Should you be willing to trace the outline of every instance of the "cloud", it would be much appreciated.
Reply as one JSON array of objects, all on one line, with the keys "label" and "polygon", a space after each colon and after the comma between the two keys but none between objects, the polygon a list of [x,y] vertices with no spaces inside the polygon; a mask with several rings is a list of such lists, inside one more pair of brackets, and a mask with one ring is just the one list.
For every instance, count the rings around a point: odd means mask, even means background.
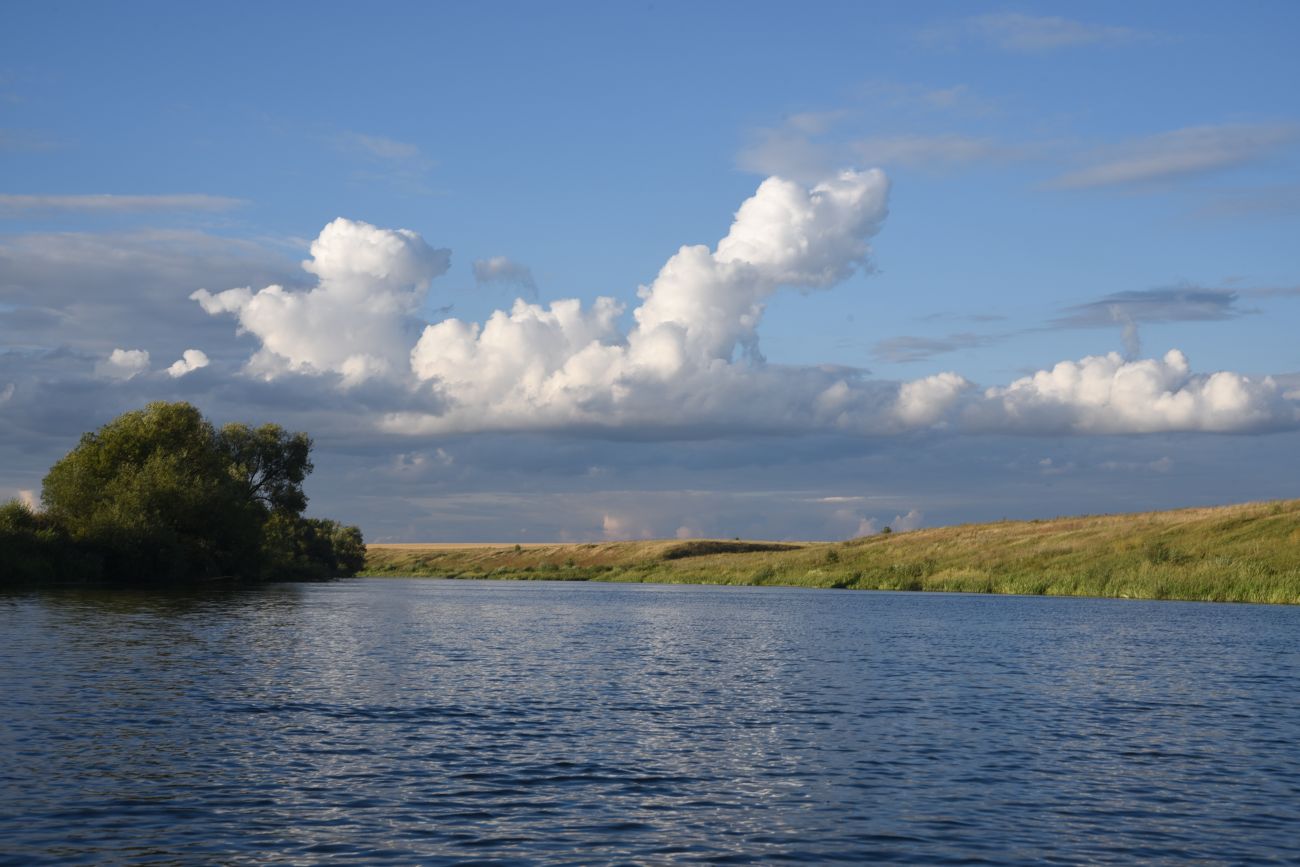
[{"label": "cloud", "polygon": [[613,541],[639,539],[650,539],[656,535],[652,527],[639,519],[631,516],[605,513],[602,517],[601,531],[604,538]]},{"label": "cloud", "polygon": [[247,204],[246,200],[236,198],[198,194],[148,195],[36,195],[0,194],[0,216],[16,216],[35,212],[91,214],[150,213],[177,211],[228,211]]},{"label": "cloud", "polygon": [[866,137],[852,141],[848,147],[866,164],[914,168],[942,168],[975,163],[1003,162],[1023,159],[1033,155],[1037,149],[1027,145],[1011,146],[989,138],[950,133],[938,134],[916,134]]},{"label": "cloud", "polygon": [[195,349],[186,349],[181,357],[167,369],[167,373],[174,378],[178,378],[196,370],[209,366],[210,362],[208,357],[203,351]]},{"label": "cloud", "polygon": [[1256,288],[1243,290],[1244,294],[1255,297],[1300,297],[1300,285],[1294,286],[1283,286]]},{"label": "cloud", "polygon": [[[373,409],[378,430],[393,435],[438,436],[495,431],[599,432],[602,436],[696,440],[742,432],[789,434],[833,431],[874,437],[913,431],[1112,434],[1163,431],[1244,432],[1294,427],[1300,418],[1274,381],[1232,373],[1194,374],[1176,349],[1160,360],[1097,356],[1066,362],[1006,385],[983,389],[951,370],[907,382],[868,379],[864,371],[828,366],[773,366],[763,360],[758,332],[767,301],[782,288],[826,288],[871,265],[869,241],[886,217],[889,184],[883,173],[847,171],[809,187],[773,176],[739,207],[728,233],[714,246],[684,246],[668,259],[652,283],[637,290],[639,304],[625,317],[625,303],[606,296],[586,305],[574,298],[536,304],[522,299],[476,323],[454,318],[427,325],[415,318],[430,281],[448,268],[448,252],[431,249],[417,234],[338,219],[323,230],[303,267],[319,279],[315,288],[294,292],[277,285],[192,294],[208,314],[236,316],[241,329],[261,343],[245,369],[267,383],[294,376],[320,377],[347,390],[366,383],[352,398]],[[1063,319],[1082,324],[1113,320],[1113,307],[1137,321],[1226,315],[1233,299],[1200,290],[1176,289],[1114,295],[1070,310]],[[894,345],[898,358],[949,348],[933,344]],[[969,345],[993,338],[957,335]]]},{"label": "cloud", "polygon": [[1257,217],[1289,216],[1300,213],[1300,184],[1277,183],[1266,187],[1242,188],[1219,191],[1207,197],[1202,205],[1193,210],[1194,215],[1203,218],[1232,220]]},{"label": "cloud", "polygon": [[738,166],[748,171],[792,177],[807,182],[824,176],[835,166],[848,162],[894,168],[945,170],[969,165],[1012,162],[1032,158],[1041,149],[1029,144],[1010,145],[991,138],[952,133],[939,133],[854,136],[850,135],[829,136],[792,123],[796,115],[779,128],[757,130],[737,157]]},{"label": "cloud", "polygon": [[311,257],[301,267],[318,278],[317,286],[299,293],[274,284],[255,292],[246,286],[214,294],[202,288],[191,295],[209,315],[236,315],[242,330],[257,337],[263,346],[249,361],[249,370],[269,380],[284,373],[337,374],[347,388],[406,367],[410,334],[419,325],[415,316],[431,281],[448,269],[451,251],[433,249],[411,230],[389,230],[340,218],[327,225],[311,246]]},{"label": "cloud", "polygon": [[1127,321],[1147,323],[1193,321],[1212,321],[1233,319],[1250,312],[1239,307],[1240,294],[1235,290],[1205,288],[1191,285],[1181,285],[1147,290],[1139,290],[1114,293],[1093,301],[1067,308],[1064,315],[1052,320],[1049,324],[1055,327],[1099,327]]},{"label": "cloud", "polygon": [[1003,12],[970,17],[957,22],[929,29],[921,34],[924,42],[952,45],[962,41],[978,42],[1005,51],[1020,53],[1044,53],[1063,48],[1091,45],[1112,45],[1129,43],[1144,37],[1137,31],[1124,27],[1088,23],[1057,16],[1036,16],[1013,12]]},{"label": "cloud", "polygon": [[[760,362],[757,330],[767,299],[782,287],[822,287],[832,285],[867,263],[868,241],[885,217],[888,183],[881,172],[846,172],[811,189],[770,177],[740,208],[727,236],[712,250],[702,245],[682,247],[663,267],[653,283],[638,290],[642,303],[633,312],[634,327],[624,335],[617,326],[624,305],[611,298],[600,298],[586,311],[577,300],[556,301],[547,307],[518,300],[510,311],[497,311],[482,326],[452,318],[426,328],[410,357],[414,374],[443,394],[454,409],[448,418],[425,420],[431,427],[456,426],[457,416],[497,425],[586,423],[605,424],[633,418],[662,423],[667,402],[684,399],[695,408],[677,406],[676,418],[714,415],[719,404],[758,397],[767,379],[734,357]],[[413,419],[394,417],[391,424],[408,428]],[[820,392],[837,380],[817,375],[826,382]]]},{"label": "cloud", "polygon": [[1130,186],[1204,174],[1260,160],[1296,140],[1300,130],[1294,122],[1268,124],[1240,124],[1188,127],[1133,140],[1103,151],[1092,164],[1058,176],[1047,185],[1059,189],[1080,189],[1113,186]]},{"label": "cloud", "polygon": [[936,338],[916,336],[899,336],[878,341],[872,348],[873,355],[882,360],[893,363],[907,363],[927,360],[936,356],[965,349],[978,348],[1004,340],[1007,335],[997,335],[962,332]]},{"label": "cloud", "polygon": [[1186,285],[1115,293],[1097,300],[1068,308],[1065,315],[1052,320],[1048,327],[1059,328],[1102,327],[1116,325],[1122,326],[1122,337],[1127,357],[1131,359],[1140,356],[1140,338],[1138,326],[1144,323],[1227,320],[1252,312],[1238,307],[1239,294],[1234,290],[1212,289]]},{"label": "cloud", "polygon": [[370,170],[356,174],[357,180],[381,180],[410,191],[425,193],[429,192],[424,185],[425,178],[435,164],[433,160],[426,157],[417,145],[381,136],[346,131],[335,138],[341,150],[360,156],[370,166]]},{"label": "cloud", "polygon": [[925,427],[940,423],[949,410],[963,394],[972,388],[973,384],[958,374],[951,372],[944,372],[924,378],[903,383],[898,387],[898,395],[892,412],[908,427]]},{"label": "cloud", "polygon": [[481,286],[487,284],[502,284],[515,287],[525,292],[529,298],[537,298],[537,287],[531,269],[526,265],[514,261],[504,256],[496,256],[485,259],[478,259],[473,262],[472,269],[476,283]]},{"label": "cloud", "polygon": [[891,529],[896,532],[905,532],[915,530],[921,528],[924,523],[924,517],[923,513],[916,509],[911,509],[904,515],[896,515],[889,525]]},{"label": "cloud", "polygon": [[374,157],[385,160],[402,161],[418,159],[422,156],[418,146],[384,137],[351,132],[343,134],[341,140],[349,145]]},{"label": "cloud", "polygon": [[1194,375],[1184,355],[1175,348],[1160,359],[1126,360],[1116,353],[1060,362],[1051,368],[1017,380],[1007,386],[990,388],[964,408],[963,423],[968,429],[1034,433],[1121,434],[1180,431],[1245,432],[1295,427],[1300,421],[1300,407],[1286,398],[1272,377],[1254,378],[1227,371]]},{"label": "cloud", "polygon": [[[878,520],[873,518],[858,517],[858,523],[850,538],[856,538],[874,535],[880,532],[880,526]],[[850,514],[850,518],[855,517]]]},{"label": "cloud", "polygon": [[95,368],[95,374],[102,378],[126,381],[148,371],[150,363],[150,356],[147,351],[138,349],[128,350],[117,348],[106,359],[96,363]]}]

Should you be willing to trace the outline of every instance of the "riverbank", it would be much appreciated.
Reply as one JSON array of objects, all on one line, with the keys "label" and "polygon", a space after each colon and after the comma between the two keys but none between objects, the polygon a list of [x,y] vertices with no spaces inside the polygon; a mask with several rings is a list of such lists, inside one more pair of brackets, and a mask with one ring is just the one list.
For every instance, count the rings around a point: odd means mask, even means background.
[{"label": "riverbank", "polygon": [[964,525],[871,536],[839,543],[788,543],[729,540],[674,540],[572,544],[369,544],[362,575],[801,586],[835,588],[1081,596],[1300,604],[1300,499],[1208,508]]}]

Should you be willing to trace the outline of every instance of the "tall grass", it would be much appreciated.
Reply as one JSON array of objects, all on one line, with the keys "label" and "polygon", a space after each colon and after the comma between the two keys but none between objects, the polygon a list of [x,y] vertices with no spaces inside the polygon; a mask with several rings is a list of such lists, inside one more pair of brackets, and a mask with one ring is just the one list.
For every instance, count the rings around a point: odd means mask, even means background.
[{"label": "tall grass", "polygon": [[1199,509],[967,525],[874,536],[841,543],[788,544],[698,540],[526,546],[370,545],[363,575],[383,575],[802,586],[858,589],[973,592],[1300,604],[1300,499]]}]

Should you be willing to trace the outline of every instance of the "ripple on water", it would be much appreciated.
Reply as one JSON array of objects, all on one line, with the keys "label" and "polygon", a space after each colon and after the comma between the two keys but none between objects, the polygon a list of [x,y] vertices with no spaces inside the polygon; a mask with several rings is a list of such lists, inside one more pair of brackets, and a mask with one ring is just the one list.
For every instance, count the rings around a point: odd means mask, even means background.
[{"label": "ripple on water", "polygon": [[1300,812],[1300,609],[978,596],[820,592],[778,589],[360,580],[193,595],[50,593],[0,598],[0,746],[0,860],[4,863],[567,863],[997,863],[1181,861],[1228,863],[1299,861]]}]

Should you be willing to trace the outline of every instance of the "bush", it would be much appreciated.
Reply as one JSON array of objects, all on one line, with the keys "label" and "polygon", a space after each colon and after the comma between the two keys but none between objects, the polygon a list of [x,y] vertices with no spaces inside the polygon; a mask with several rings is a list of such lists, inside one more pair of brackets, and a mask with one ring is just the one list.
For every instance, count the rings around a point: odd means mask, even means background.
[{"label": "bush", "polygon": [[10,583],[49,583],[57,580],[86,582],[100,579],[103,565],[95,558],[75,547],[64,532],[45,515],[34,511],[22,502],[12,500],[0,505],[0,579]]}]

